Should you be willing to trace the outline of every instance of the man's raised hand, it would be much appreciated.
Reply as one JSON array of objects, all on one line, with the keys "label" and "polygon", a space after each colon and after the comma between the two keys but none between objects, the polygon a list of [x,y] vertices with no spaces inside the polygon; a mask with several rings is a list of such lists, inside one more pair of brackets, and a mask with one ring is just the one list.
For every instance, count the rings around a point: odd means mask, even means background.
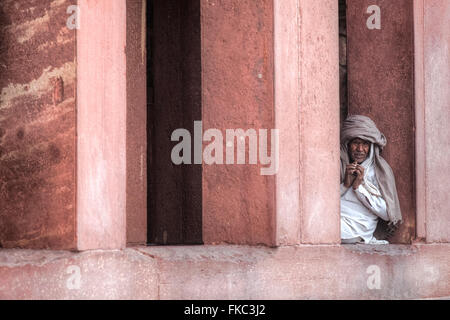
[{"label": "man's raised hand", "polygon": [[356,177],[356,173],[357,163],[351,163],[346,166],[345,176],[344,181],[344,185],[347,189],[348,188],[353,184]]},{"label": "man's raised hand", "polygon": [[365,170],[363,166],[357,164],[354,172],[356,173],[356,177],[353,182],[352,185],[352,186],[355,191],[362,183],[364,179],[364,174]]}]

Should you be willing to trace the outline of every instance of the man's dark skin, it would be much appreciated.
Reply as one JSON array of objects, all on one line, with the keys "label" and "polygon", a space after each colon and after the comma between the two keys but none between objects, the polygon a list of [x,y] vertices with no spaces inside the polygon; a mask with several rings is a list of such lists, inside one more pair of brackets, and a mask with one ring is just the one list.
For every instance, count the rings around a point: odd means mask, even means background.
[{"label": "man's dark skin", "polygon": [[344,186],[347,188],[351,187],[355,190],[360,186],[363,181],[364,175],[364,167],[360,166],[367,159],[370,149],[370,142],[359,138],[356,138],[349,142],[348,150],[351,163],[346,166],[346,169],[344,181]]}]

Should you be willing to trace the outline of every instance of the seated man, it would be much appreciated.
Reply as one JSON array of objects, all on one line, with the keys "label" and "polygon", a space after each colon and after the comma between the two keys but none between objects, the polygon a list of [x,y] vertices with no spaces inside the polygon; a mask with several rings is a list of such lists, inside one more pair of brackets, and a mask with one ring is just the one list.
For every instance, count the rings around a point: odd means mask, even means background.
[{"label": "seated man", "polygon": [[363,242],[367,244],[388,244],[387,240],[377,240],[374,235],[379,219],[387,222],[390,227],[396,226],[402,219],[394,176],[392,170],[386,161],[379,155],[387,142],[385,137],[378,129],[373,121],[369,117],[355,115],[349,117],[344,121],[341,133],[341,235],[342,243],[354,243]]}]

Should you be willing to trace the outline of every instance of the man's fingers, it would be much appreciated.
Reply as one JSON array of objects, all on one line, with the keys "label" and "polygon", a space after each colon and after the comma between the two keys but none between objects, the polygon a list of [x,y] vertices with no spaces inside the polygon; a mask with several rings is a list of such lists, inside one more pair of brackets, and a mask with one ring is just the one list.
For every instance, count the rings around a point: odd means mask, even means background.
[{"label": "man's fingers", "polygon": [[346,167],[346,169],[347,173],[352,174],[355,172],[356,168],[356,167],[351,164],[348,164]]},{"label": "man's fingers", "polygon": [[364,168],[360,167],[358,167],[354,170],[356,171],[358,175],[363,175],[364,173]]}]

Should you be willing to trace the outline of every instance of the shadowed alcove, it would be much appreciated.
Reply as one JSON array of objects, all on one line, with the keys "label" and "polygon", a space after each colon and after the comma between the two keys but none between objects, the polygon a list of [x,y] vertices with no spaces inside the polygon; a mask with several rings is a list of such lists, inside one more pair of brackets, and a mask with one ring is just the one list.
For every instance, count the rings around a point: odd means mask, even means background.
[{"label": "shadowed alcove", "polygon": [[[415,162],[415,150],[414,73],[413,2],[406,0],[391,1],[385,0],[371,1],[349,0],[340,0],[340,19],[341,63],[341,116],[361,114],[370,117],[387,139],[387,144],[381,155],[393,169],[403,220],[398,230],[389,239],[390,243],[411,243],[416,235]],[[369,26],[375,14],[374,7],[379,10],[379,26],[375,28]]]},{"label": "shadowed alcove", "polygon": [[198,165],[174,165],[171,160],[171,151],[176,142],[171,142],[172,132],[181,127],[194,134],[194,121],[201,121],[201,56],[200,33],[200,0],[183,1],[173,0],[148,0],[147,5],[148,97],[148,238],[148,244],[202,244],[202,167]]}]

